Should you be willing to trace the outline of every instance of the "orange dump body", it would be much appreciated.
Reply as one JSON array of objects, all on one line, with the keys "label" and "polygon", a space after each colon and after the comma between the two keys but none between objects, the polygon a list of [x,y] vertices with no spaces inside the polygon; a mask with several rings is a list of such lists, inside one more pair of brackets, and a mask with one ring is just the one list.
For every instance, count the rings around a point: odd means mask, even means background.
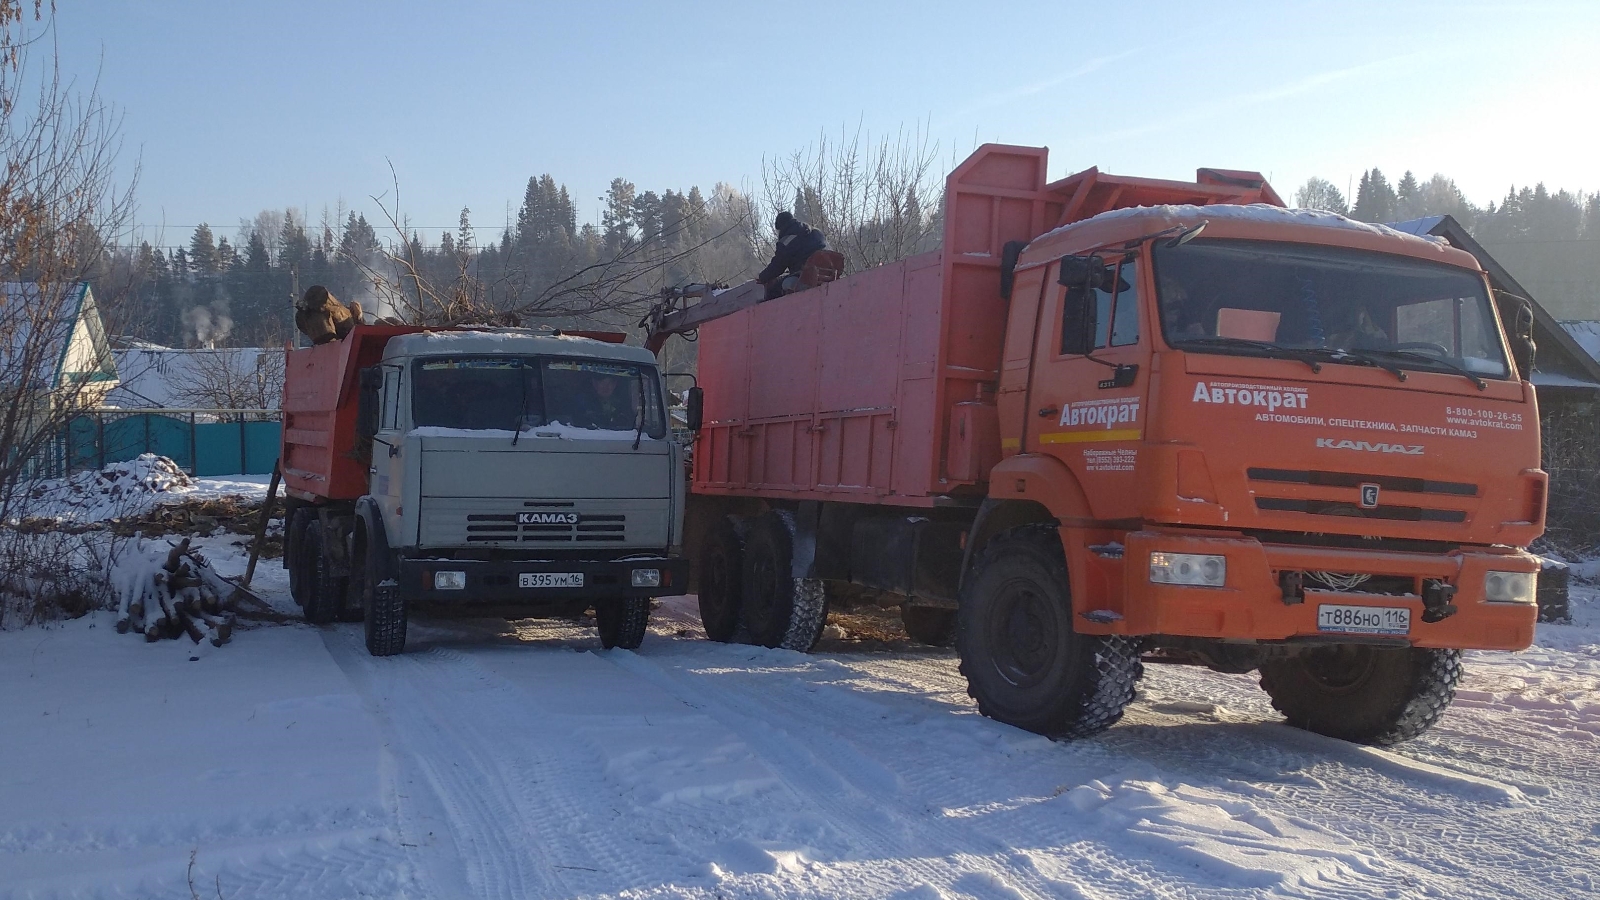
[{"label": "orange dump body", "polygon": [[426,330],[415,326],[358,325],[343,339],[288,352],[282,409],[284,416],[280,465],[286,493],[305,501],[355,500],[368,492],[368,463],[355,457],[359,369],[378,364],[390,338]]}]

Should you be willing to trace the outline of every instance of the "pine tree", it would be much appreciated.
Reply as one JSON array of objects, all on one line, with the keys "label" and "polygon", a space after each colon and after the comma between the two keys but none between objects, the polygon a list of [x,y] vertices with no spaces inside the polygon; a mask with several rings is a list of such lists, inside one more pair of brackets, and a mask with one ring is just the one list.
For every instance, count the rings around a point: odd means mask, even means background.
[{"label": "pine tree", "polygon": [[692,246],[699,246],[705,243],[709,235],[708,211],[706,202],[698,186],[692,186],[685,202],[685,214],[688,218],[686,225],[688,241]]},{"label": "pine tree", "polygon": [[190,244],[189,261],[195,273],[202,276],[215,275],[220,269],[218,255],[212,232],[207,224],[203,223],[195,228]]},{"label": "pine tree", "polygon": [[601,219],[605,252],[609,255],[614,255],[633,245],[633,216],[636,188],[634,184],[621,178],[614,178],[603,200],[605,204]]},{"label": "pine tree", "polygon": [[310,242],[304,227],[292,209],[286,212],[280,234],[278,267],[294,271],[303,271],[309,258],[311,249]]},{"label": "pine tree", "polygon": [[1396,209],[1396,219],[1403,221],[1408,221],[1425,215],[1420,195],[1420,187],[1412,171],[1407,170],[1396,187],[1397,204]]},{"label": "pine tree", "polygon": [[1350,213],[1351,217],[1361,221],[1378,223],[1394,221],[1397,199],[1395,192],[1379,169],[1374,168],[1364,173],[1354,206]]}]

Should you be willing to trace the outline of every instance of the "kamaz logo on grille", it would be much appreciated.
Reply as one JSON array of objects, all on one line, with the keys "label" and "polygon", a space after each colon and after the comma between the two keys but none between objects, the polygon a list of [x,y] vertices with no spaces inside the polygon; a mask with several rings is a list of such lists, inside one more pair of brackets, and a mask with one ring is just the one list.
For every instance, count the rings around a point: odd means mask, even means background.
[{"label": "kamaz logo on grille", "polygon": [[1316,447],[1323,449],[1335,449],[1385,453],[1394,453],[1410,455],[1424,455],[1424,445],[1408,445],[1393,443],[1373,443],[1364,441],[1339,440],[1327,438],[1317,438]]},{"label": "kamaz logo on grille", "polygon": [[530,512],[522,512],[517,514],[517,521],[518,525],[537,524],[550,524],[573,525],[577,524],[580,516],[576,513]]}]

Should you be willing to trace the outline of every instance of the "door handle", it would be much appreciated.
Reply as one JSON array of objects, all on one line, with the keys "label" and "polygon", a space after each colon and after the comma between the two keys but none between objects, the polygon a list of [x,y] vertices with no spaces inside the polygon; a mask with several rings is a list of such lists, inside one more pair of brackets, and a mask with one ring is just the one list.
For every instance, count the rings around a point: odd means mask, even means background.
[{"label": "door handle", "polygon": [[1055,406],[1051,406],[1038,409],[1038,417],[1047,417],[1055,415],[1059,412],[1059,407]]}]

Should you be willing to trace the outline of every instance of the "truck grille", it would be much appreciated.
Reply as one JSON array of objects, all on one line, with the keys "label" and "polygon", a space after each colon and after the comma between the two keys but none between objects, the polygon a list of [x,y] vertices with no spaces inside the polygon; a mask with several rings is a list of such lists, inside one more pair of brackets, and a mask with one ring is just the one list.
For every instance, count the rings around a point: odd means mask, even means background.
[{"label": "truck grille", "polygon": [[467,542],[517,542],[543,544],[571,544],[583,542],[622,543],[626,537],[626,514],[583,514],[572,524],[518,524],[516,513],[504,514],[470,514],[466,516]]},{"label": "truck grille", "polygon": [[1249,468],[1246,473],[1251,480],[1316,486],[1357,488],[1362,484],[1375,484],[1386,491],[1463,496],[1477,496],[1479,486],[1468,483],[1460,483],[1407,477],[1313,470],[1294,470],[1263,468]]},{"label": "truck grille", "polygon": [[[1378,485],[1379,491],[1459,497],[1477,497],[1478,485],[1411,477],[1314,470],[1295,470],[1264,468],[1248,468],[1247,475],[1251,481],[1358,490],[1364,484]],[[1257,496],[1255,506],[1261,510],[1398,521],[1459,523],[1466,520],[1467,514],[1464,510],[1384,503],[1374,507],[1363,507],[1356,500],[1287,498]]]},{"label": "truck grille", "polygon": [[1255,499],[1257,508],[1263,510],[1300,512],[1315,515],[1342,516],[1403,521],[1464,522],[1467,514],[1462,510],[1435,509],[1411,506],[1383,505],[1371,508],[1364,508],[1355,503],[1336,501],[1259,497]]}]

